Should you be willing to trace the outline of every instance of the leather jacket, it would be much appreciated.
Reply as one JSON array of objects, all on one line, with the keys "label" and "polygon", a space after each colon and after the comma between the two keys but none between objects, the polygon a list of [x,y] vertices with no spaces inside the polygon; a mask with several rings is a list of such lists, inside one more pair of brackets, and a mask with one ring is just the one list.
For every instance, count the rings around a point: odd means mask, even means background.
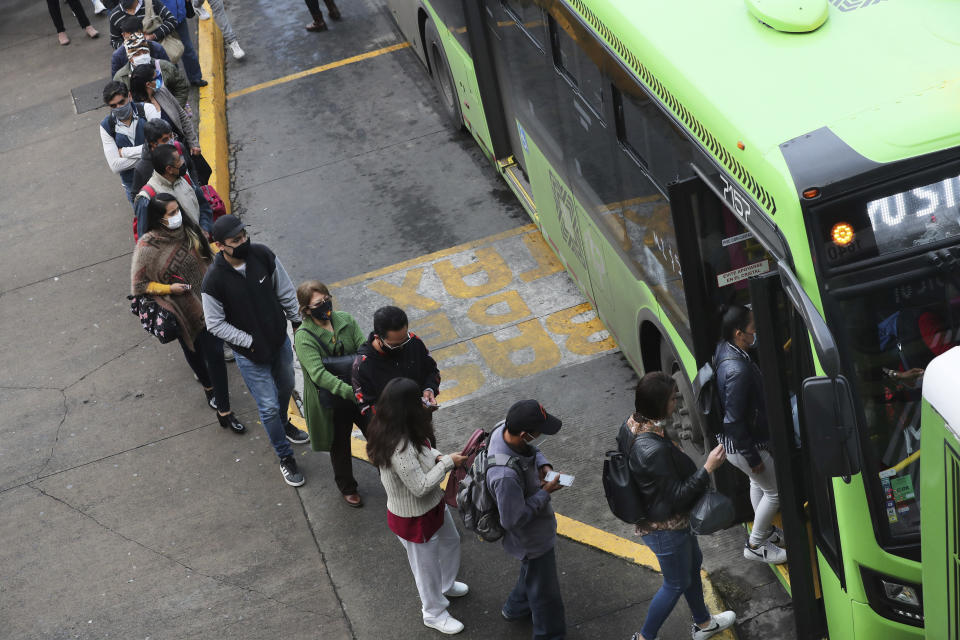
[{"label": "leather jacket", "polygon": [[762,461],[757,449],[769,440],[769,436],[762,375],[756,364],[744,352],[723,340],[717,347],[714,356],[717,386],[724,412],[722,441],[727,451],[743,454],[751,466],[758,466]]},{"label": "leather jacket", "polygon": [[618,449],[629,452],[628,460],[629,468],[640,491],[647,513],[647,520],[654,522],[664,521],[675,515],[688,513],[697,501],[709,487],[709,475],[703,467],[699,467],[668,439],[651,432],[642,432],[635,436],[624,421],[617,436]]}]

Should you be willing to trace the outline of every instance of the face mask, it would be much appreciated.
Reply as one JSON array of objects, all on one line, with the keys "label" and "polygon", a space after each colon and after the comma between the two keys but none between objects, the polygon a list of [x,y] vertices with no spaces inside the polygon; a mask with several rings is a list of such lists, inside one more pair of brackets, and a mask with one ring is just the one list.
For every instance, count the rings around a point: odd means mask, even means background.
[{"label": "face mask", "polygon": [[151,55],[148,53],[143,53],[133,56],[131,59],[131,66],[135,67],[137,66],[149,64],[151,63]]},{"label": "face mask", "polygon": [[181,177],[185,176],[187,172],[187,167],[185,161],[178,169],[178,175]]},{"label": "face mask", "polygon": [[182,215],[179,209],[173,217],[172,216],[165,219],[165,224],[168,229],[172,230],[179,229],[182,225]]},{"label": "face mask", "polygon": [[134,113],[134,106],[132,102],[128,102],[128,103],[120,107],[112,109],[112,113],[116,120],[125,121],[131,119]]},{"label": "face mask", "polygon": [[754,332],[753,337],[753,341],[747,347],[752,349],[756,347],[758,334],[757,332]]},{"label": "face mask", "polygon": [[233,258],[237,259],[244,260],[248,257],[251,243],[249,238],[241,244],[237,246],[231,248],[231,254]]},{"label": "face mask", "polygon": [[315,307],[310,307],[310,316],[319,320],[325,320],[331,317],[332,309],[332,300],[328,299]]}]

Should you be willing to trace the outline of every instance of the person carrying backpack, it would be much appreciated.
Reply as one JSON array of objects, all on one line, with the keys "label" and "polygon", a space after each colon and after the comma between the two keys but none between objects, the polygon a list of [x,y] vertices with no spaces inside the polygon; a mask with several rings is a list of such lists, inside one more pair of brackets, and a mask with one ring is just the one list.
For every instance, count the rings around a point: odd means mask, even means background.
[{"label": "person carrying backpack", "polygon": [[469,586],[456,580],[460,564],[460,538],[452,517],[443,500],[443,491],[440,487],[448,471],[463,463],[466,457],[455,453],[443,454],[434,448],[436,440],[432,423],[432,412],[423,404],[420,385],[412,379],[399,377],[388,382],[378,397],[377,410],[367,430],[367,452],[370,462],[378,468],[387,497],[388,525],[404,546],[422,605],[423,625],[446,634],[457,634],[465,627],[448,612],[449,598],[466,596],[469,591]]},{"label": "person carrying backpack", "polygon": [[532,617],[534,640],[560,640],[566,636],[565,618],[557,571],[555,551],[557,522],[551,503],[551,494],[560,489],[559,476],[546,483],[545,476],[553,468],[537,446],[544,436],[556,434],[563,424],[560,419],[546,412],[538,401],[530,399],[515,403],[508,411],[504,423],[491,433],[487,455],[515,458],[515,464],[490,466],[486,482],[495,497],[504,533],[502,544],[507,553],[521,561],[520,575],[501,610],[502,615],[508,622]]}]

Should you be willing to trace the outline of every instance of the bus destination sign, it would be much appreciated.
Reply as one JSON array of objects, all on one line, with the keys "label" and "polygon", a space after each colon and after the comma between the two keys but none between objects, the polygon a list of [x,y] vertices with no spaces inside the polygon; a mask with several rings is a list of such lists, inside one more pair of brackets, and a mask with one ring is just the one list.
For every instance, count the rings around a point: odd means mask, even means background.
[{"label": "bus destination sign", "polygon": [[960,235],[960,177],[951,177],[938,182],[922,186],[867,202],[866,209],[879,255],[897,252]]}]

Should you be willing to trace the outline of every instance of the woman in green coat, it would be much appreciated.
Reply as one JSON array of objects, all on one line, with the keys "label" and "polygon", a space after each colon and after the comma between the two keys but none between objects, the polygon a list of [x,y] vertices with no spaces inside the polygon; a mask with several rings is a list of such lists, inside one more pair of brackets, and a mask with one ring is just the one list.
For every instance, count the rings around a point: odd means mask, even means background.
[{"label": "woman in green coat", "polygon": [[363,506],[352,470],[351,432],[354,424],[360,424],[360,416],[351,385],[338,377],[324,366],[323,359],[332,357],[354,355],[366,339],[355,319],[344,311],[332,311],[332,300],[328,288],[319,281],[311,280],[298,285],[297,296],[303,323],[295,333],[294,347],[304,375],[304,410],[312,447],[316,451],[329,451],[336,483],[346,503],[352,507]]}]

